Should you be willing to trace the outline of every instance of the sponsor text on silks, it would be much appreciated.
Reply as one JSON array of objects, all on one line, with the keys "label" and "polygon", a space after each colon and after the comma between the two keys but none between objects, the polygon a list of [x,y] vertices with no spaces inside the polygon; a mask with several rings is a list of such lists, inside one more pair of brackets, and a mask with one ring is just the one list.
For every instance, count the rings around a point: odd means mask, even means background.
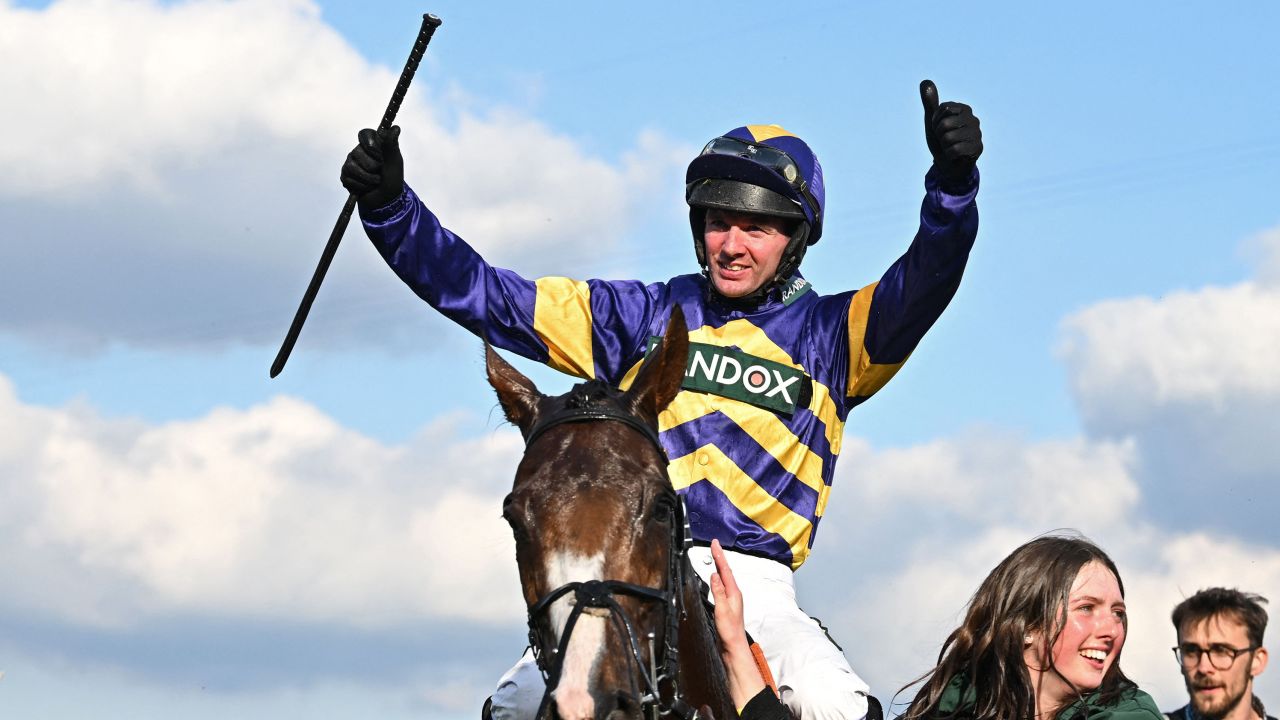
[{"label": "sponsor text on silks", "polygon": [[[804,394],[808,380],[801,370],[743,352],[734,348],[691,342],[682,388],[714,394],[766,408],[782,414],[791,415]],[[650,338],[648,349],[650,353],[661,339],[655,336]]]}]

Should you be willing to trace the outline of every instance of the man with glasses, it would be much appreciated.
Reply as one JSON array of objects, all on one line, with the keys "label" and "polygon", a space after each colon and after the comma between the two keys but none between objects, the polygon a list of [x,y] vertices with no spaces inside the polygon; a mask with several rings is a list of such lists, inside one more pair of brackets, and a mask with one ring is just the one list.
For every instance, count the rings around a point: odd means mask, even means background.
[{"label": "man with glasses", "polygon": [[1187,705],[1166,715],[1171,720],[1274,720],[1266,715],[1262,702],[1253,693],[1253,679],[1265,670],[1268,657],[1263,641],[1267,618],[1263,597],[1234,589],[1210,588],[1196,593],[1179,604],[1173,611],[1172,620],[1177,633],[1178,645],[1172,649],[1178,661],[1190,699]]},{"label": "man with glasses", "polygon": [[[658,420],[672,482],[686,503],[695,546],[689,558],[705,581],[714,570],[708,546],[714,538],[724,547],[745,599],[745,626],[762,645],[785,703],[802,719],[858,719],[868,712],[867,688],[821,625],[798,608],[791,575],[807,558],[828,499],[847,414],[890,381],[956,293],[977,229],[978,157],[982,150],[980,123],[966,104],[939,102],[935,84],[926,80],[920,86],[927,142],[934,161],[926,176],[919,230],[907,251],[878,281],[856,290],[821,296],[798,271],[806,250],[823,236],[826,188],[818,158],[803,140],[778,125],[744,125],[710,141],[688,166],[685,181],[691,231],[700,272],[653,283],[545,277],[534,281],[489,264],[439,220],[404,182],[397,127],[384,136],[365,129],[342,169],[342,183],[357,197],[364,229],[386,262],[418,295],[449,317],[494,345],[571,374],[629,388],[649,348],[662,336],[674,306],[682,308],[689,329],[690,355],[683,389]],[[503,678],[492,700],[493,718],[532,718],[543,696],[543,681],[530,653]]]}]

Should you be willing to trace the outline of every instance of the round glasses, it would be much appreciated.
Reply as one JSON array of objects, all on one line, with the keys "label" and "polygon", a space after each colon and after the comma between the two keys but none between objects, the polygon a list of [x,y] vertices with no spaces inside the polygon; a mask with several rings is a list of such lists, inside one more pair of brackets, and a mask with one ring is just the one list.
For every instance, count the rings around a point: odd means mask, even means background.
[{"label": "round glasses", "polygon": [[1257,650],[1260,646],[1252,646],[1244,648],[1236,648],[1222,644],[1214,644],[1206,648],[1195,644],[1185,643],[1172,648],[1175,656],[1184,668],[1192,668],[1199,665],[1202,655],[1207,654],[1211,665],[1217,670],[1227,670],[1232,666],[1239,655]]}]

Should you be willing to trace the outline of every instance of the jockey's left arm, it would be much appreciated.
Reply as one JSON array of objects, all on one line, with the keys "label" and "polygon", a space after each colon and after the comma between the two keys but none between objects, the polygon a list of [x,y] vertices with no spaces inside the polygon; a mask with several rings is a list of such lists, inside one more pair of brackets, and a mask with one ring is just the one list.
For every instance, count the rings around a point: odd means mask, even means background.
[{"label": "jockey's left arm", "polygon": [[934,161],[925,178],[926,194],[921,206],[919,230],[906,253],[890,266],[879,281],[856,292],[851,300],[848,319],[849,369],[846,394],[855,404],[875,393],[895,374],[949,303],[956,292],[977,233],[978,219],[976,200],[980,177],[975,164],[983,149],[979,122],[968,105],[952,102],[938,103],[936,86],[926,79],[920,86],[927,142]]}]

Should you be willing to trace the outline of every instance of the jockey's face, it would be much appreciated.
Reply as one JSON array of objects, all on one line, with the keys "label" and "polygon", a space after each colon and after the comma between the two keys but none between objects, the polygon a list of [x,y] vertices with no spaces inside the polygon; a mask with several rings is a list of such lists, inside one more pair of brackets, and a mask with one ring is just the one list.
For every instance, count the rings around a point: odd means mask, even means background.
[{"label": "jockey's face", "polygon": [[710,278],[721,295],[732,298],[743,297],[753,292],[772,279],[776,273],[789,239],[788,227],[792,224],[785,219],[758,214],[709,209],[705,214],[704,237]]}]

